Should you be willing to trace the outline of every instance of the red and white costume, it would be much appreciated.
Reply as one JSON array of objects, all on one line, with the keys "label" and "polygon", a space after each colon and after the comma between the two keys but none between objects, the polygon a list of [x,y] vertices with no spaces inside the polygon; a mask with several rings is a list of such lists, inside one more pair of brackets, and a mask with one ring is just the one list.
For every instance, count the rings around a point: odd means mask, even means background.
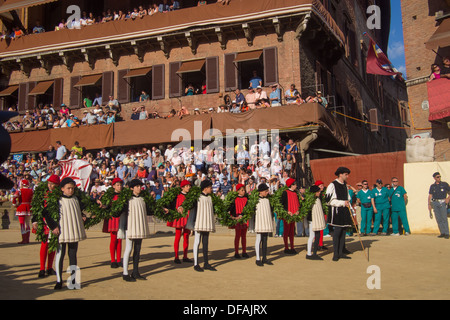
[{"label": "red and white costume", "polygon": [[22,188],[19,190],[14,199],[13,202],[17,207],[16,212],[16,216],[18,216],[21,229],[22,241],[18,244],[24,244],[29,243],[30,233],[31,210],[31,203],[33,195],[33,190],[28,188],[29,184],[28,180],[22,180],[21,185],[22,183]]},{"label": "red and white costume", "polygon": [[[240,239],[242,246],[242,253],[245,258],[246,256],[246,236],[248,227],[248,223],[238,223],[233,227],[235,230],[235,239],[234,243],[235,249],[235,257],[239,258],[238,257],[239,253],[239,245]],[[238,196],[235,200],[230,209],[230,215],[235,218],[241,216],[242,212],[248,201],[248,198],[245,196]],[[245,185],[238,184],[236,188],[238,190]]]},{"label": "red and white costume", "polygon": [[[105,233],[110,233],[110,255],[112,264],[120,264],[121,260],[122,243],[122,239],[119,239],[118,236],[120,216],[118,217],[113,217],[104,220],[103,229],[101,230]],[[124,183],[120,178],[115,178],[112,183],[113,186],[116,183]],[[115,193],[111,201],[117,201],[119,197],[119,193]]]},{"label": "red and white costume", "polygon": [[[172,227],[176,229],[175,234],[174,248],[175,256],[175,261],[179,261],[179,245],[182,235],[183,237],[183,260],[188,260],[187,256],[189,244],[189,240],[190,230],[185,228],[188,219],[189,213],[187,216],[176,220],[167,222],[167,226]],[[171,209],[176,210],[182,205],[186,198],[186,194],[180,193],[171,205]],[[189,184],[187,180],[181,182],[180,186],[183,188],[184,186]]]},{"label": "red and white costume", "polygon": [[[300,207],[300,203],[298,193],[289,189],[284,191],[282,195],[282,203],[285,209],[289,213],[294,215],[298,214]],[[283,237],[285,248],[285,253],[295,253],[294,244],[295,222],[288,223],[283,219],[283,224],[284,228]],[[294,179],[288,179],[286,182],[286,186],[289,187],[296,182]],[[288,248],[290,243],[290,249]]]}]

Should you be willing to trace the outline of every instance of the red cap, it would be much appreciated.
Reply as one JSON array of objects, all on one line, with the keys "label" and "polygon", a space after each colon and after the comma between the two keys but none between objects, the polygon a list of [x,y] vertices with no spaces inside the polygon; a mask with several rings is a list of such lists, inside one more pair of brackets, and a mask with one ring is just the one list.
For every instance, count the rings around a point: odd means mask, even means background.
[{"label": "red cap", "polygon": [[180,187],[182,188],[187,185],[190,185],[190,182],[186,180],[184,180],[180,183]]},{"label": "red cap", "polygon": [[58,185],[60,184],[60,179],[58,175],[51,175],[48,179],[47,181],[51,182]]},{"label": "red cap", "polygon": [[117,183],[122,183],[123,185],[123,181],[119,178],[115,178],[114,180],[113,178],[112,185],[113,185]]},{"label": "red cap", "polygon": [[237,184],[236,187],[236,191],[237,191],[243,187],[245,187],[245,185],[243,184]]},{"label": "red cap", "polygon": [[24,178],[21,182],[22,186],[29,186],[29,181],[25,179]]},{"label": "red cap", "polygon": [[320,180],[318,180],[315,182],[315,186],[319,186],[320,185],[325,183]]},{"label": "red cap", "polygon": [[286,182],[286,186],[288,187],[292,187],[290,186],[296,182],[295,179],[289,178]]}]

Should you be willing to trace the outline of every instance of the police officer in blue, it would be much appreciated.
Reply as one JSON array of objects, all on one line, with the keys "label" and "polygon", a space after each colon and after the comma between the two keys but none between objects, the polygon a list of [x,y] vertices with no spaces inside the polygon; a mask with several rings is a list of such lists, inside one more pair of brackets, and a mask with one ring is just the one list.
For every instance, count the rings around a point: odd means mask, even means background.
[{"label": "police officer in blue", "polygon": [[433,209],[434,211],[440,234],[437,238],[442,238],[449,239],[449,229],[447,217],[447,206],[450,200],[450,188],[449,184],[441,180],[441,176],[439,172],[435,172],[433,175],[435,182],[430,186],[428,200],[428,208],[429,210]]}]

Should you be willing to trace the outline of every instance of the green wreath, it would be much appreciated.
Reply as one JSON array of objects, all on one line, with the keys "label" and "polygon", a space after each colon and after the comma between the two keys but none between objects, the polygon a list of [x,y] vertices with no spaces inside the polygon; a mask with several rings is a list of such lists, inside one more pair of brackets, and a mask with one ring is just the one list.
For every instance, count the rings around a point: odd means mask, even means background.
[{"label": "green wreath", "polygon": [[[59,223],[60,219],[60,208],[59,201],[62,196],[62,192],[59,187],[55,187],[52,192],[47,192],[49,191],[47,182],[42,182],[35,189],[31,204],[34,219],[37,223],[36,240],[42,242],[47,240],[47,236],[44,231],[45,229],[45,224],[43,215],[44,209],[44,203],[46,203],[46,209],[50,215],[50,216],[55,222]],[[100,208],[88,195],[76,187],[74,191],[74,196],[78,197],[84,206],[84,211],[91,213],[85,222],[85,227],[86,229],[100,222],[103,214]],[[58,238],[50,233],[48,242],[49,242],[48,252],[53,252],[57,250],[59,245]]]},{"label": "green wreath", "polygon": [[[170,207],[173,202],[181,193],[181,187],[170,188],[167,192],[164,192],[164,196],[156,201],[155,216],[162,217],[161,219],[165,221],[172,222],[178,219],[185,217],[182,213],[181,215],[177,210],[170,209]],[[166,209],[170,210],[166,215],[165,210]]]},{"label": "green wreath", "polygon": [[300,206],[298,215],[290,215],[283,205],[281,200],[283,192],[289,189],[289,188],[285,186],[277,190],[274,194],[270,196],[270,202],[274,212],[276,213],[278,218],[287,222],[287,223],[298,222],[302,221],[307,214],[303,208],[304,200],[299,192],[298,197]]}]

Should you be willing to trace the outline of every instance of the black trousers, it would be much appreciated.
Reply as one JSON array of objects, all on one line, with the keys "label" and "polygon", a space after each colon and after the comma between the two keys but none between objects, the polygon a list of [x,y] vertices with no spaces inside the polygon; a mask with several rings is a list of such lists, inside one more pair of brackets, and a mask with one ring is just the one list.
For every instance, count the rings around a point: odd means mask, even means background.
[{"label": "black trousers", "polygon": [[340,227],[334,226],[333,238],[333,242],[334,254],[333,258],[338,258],[342,256],[343,254],[343,250],[345,247],[345,245],[346,227]]},{"label": "black trousers", "polygon": [[63,267],[63,263],[65,256],[66,252],[66,248],[68,247],[68,251],[69,261],[70,266],[77,266],[77,258],[78,242],[73,242],[75,243],[64,243],[60,244],[56,254],[56,260],[55,258],[56,264],[57,282],[61,283],[62,281]]}]

